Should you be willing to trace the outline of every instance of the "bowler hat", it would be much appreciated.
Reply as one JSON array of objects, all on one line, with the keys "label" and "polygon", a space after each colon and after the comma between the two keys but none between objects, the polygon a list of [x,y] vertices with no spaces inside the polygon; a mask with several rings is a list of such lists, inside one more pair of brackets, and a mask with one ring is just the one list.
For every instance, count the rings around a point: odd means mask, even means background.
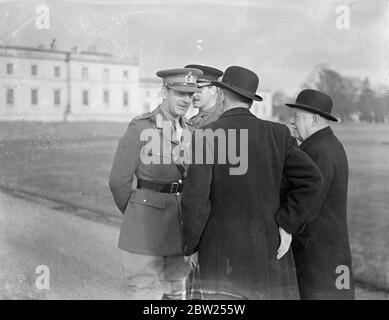
[{"label": "bowler hat", "polygon": [[203,71],[203,75],[197,79],[197,83],[202,87],[202,86],[211,85],[211,81],[216,80],[217,80],[224,74],[221,70],[211,67],[203,65],[195,64],[190,64],[185,66],[185,68],[195,68],[200,70]]},{"label": "bowler hat", "polygon": [[305,89],[299,93],[294,104],[286,103],[288,104],[284,104],[289,107],[302,109],[306,111],[311,112],[315,114],[318,114],[327,119],[333,121],[338,121],[338,119],[330,114],[332,109],[333,103],[331,98],[327,95],[319,91],[310,89]]},{"label": "bowler hat", "polygon": [[197,82],[197,78],[201,76],[203,72],[201,70],[194,68],[181,68],[177,69],[171,69],[159,71],[155,74],[163,79],[163,84],[167,87],[174,90],[184,92],[200,92]]},{"label": "bowler hat", "polygon": [[212,81],[213,85],[230,90],[240,95],[248,98],[253,100],[262,101],[262,97],[256,94],[258,88],[259,80],[257,75],[252,71],[242,67],[238,66],[229,66],[225,71],[221,81]]}]

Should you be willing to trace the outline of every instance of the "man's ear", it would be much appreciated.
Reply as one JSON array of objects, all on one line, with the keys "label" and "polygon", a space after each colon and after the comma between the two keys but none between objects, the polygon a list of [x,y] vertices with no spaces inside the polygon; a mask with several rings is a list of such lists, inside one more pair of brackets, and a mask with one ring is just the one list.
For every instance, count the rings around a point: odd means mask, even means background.
[{"label": "man's ear", "polygon": [[217,90],[216,86],[210,86],[209,89],[210,90],[212,95],[215,96],[217,94]]},{"label": "man's ear", "polygon": [[225,99],[224,94],[222,89],[218,88],[217,87],[216,91],[218,94],[218,98],[221,103],[223,103],[224,99]]},{"label": "man's ear", "polygon": [[221,107],[223,107],[224,97],[222,90],[221,91],[218,87],[216,90],[216,96],[215,94],[216,99],[214,100],[216,100],[215,104],[219,106],[220,106],[220,112],[221,112],[223,108]]},{"label": "man's ear", "polygon": [[320,119],[321,119],[320,115],[316,114],[313,114],[312,128],[313,127],[318,126],[320,123]]},{"label": "man's ear", "polygon": [[161,95],[163,99],[166,99],[167,97],[167,90],[168,90],[164,85],[161,90]]}]

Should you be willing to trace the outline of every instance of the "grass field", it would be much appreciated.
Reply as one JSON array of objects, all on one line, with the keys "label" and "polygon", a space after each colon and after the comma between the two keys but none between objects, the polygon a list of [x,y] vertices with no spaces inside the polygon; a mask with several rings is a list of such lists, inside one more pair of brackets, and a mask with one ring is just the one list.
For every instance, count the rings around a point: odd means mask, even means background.
[{"label": "grass field", "polygon": [[[108,188],[108,176],[119,137],[125,132],[127,124],[105,123],[70,123],[0,122],[0,186],[24,190],[40,195],[64,201],[120,217]],[[343,124],[334,126],[334,130],[344,145],[349,159],[350,170],[349,193],[349,207],[348,212],[350,237],[353,257],[354,271],[358,279],[365,281],[375,286],[389,289],[389,257],[387,248],[389,241],[389,126],[380,125]]]}]

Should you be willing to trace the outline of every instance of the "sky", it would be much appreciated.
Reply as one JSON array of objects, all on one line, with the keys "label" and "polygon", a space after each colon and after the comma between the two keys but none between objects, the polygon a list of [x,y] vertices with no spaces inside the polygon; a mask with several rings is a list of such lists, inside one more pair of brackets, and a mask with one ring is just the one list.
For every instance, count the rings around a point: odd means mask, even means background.
[{"label": "sky", "polygon": [[[361,1],[341,0],[249,0],[169,0],[165,1],[149,0],[94,0],[8,1],[0,0],[0,45],[43,46],[49,48],[51,40],[55,37],[58,50],[69,50],[76,45],[82,51],[93,45],[99,50],[121,56],[127,56],[139,59],[142,77],[155,77],[155,72],[162,69],[182,67],[187,64],[194,63],[209,65],[224,70],[231,65],[240,65],[256,72],[260,80],[260,88],[273,91],[281,90],[290,95],[294,95],[301,89],[304,81],[318,64],[326,63],[342,74],[362,78],[368,77],[373,86],[389,86],[389,5],[387,0],[365,0]],[[44,4],[50,9],[50,29],[38,29],[35,24],[38,15],[35,8]],[[335,10],[342,5],[347,5],[350,11],[350,29],[338,29],[336,22],[342,13]]]}]

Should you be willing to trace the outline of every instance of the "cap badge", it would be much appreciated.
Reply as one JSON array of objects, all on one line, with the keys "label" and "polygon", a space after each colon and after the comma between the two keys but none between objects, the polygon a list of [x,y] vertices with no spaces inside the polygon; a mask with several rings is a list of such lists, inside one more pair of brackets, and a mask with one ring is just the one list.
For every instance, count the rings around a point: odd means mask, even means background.
[{"label": "cap badge", "polygon": [[194,79],[191,71],[189,71],[187,75],[185,77],[185,82],[190,83],[194,83]]}]

